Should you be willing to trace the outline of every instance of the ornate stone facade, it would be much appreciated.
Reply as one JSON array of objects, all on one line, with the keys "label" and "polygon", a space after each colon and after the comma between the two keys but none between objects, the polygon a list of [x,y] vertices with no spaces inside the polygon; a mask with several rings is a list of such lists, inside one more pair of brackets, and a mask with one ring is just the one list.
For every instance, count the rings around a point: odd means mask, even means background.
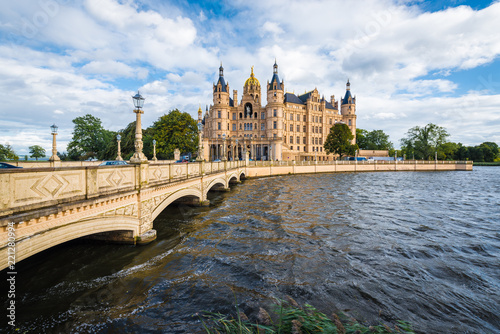
[{"label": "ornate stone facade", "polygon": [[219,77],[217,83],[213,85],[213,103],[202,118],[201,107],[198,112],[198,121],[204,124],[203,136],[204,158],[208,160],[223,159],[245,159],[245,152],[249,152],[250,160],[281,160],[294,161],[315,160],[324,161],[333,159],[332,155],[327,156],[322,148],[331,127],[337,122],[342,122],[348,125],[355,137],[356,130],[356,97],[351,94],[349,81],[347,82],[346,93],[339,103],[332,94],[329,101],[320,95],[316,88],[301,95],[285,92],[284,82],[279,79],[277,62],[274,63],[272,80],[266,84],[267,104],[263,106],[261,102],[262,95],[260,82],[255,76],[252,68],[250,76],[244,84],[242,98],[238,102],[238,93],[234,89],[231,97],[229,85],[225,81],[222,64],[219,69]]}]

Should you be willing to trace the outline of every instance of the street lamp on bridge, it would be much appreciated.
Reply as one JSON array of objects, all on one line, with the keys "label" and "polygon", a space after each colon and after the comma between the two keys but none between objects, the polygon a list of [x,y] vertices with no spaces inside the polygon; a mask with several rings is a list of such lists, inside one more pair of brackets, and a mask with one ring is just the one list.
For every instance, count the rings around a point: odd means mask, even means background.
[{"label": "street lamp on bridge", "polygon": [[198,161],[202,161],[203,159],[203,149],[202,136],[202,132],[203,126],[201,122],[197,123],[198,129],[199,144],[198,151],[198,156],[196,160]]},{"label": "street lamp on bridge", "polygon": [[153,156],[152,160],[155,162],[159,161],[158,160],[156,156],[156,143],[157,143],[155,139],[154,138],[152,142],[153,144]]},{"label": "street lamp on bridge", "polygon": [[135,144],[134,142],[135,150],[135,154],[131,157],[130,162],[137,164],[144,163],[148,163],[147,159],[143,152],[142,130],[141,125],[141,114],[145,113],[141,108],[143,107],[145,98],[142,97],[138,91],[136,95],[132,97],[133,101],[135,107],[134,112],[136,115],[136,123]]},{"label": "street lamp on bridge", "polygon": [[53,136],[52,155],[49,159],[49,161],[60,161],[60,159],[57,154],[56,138],[58,127],[57,125],[53,124],[54,125],[50,126],[52,135]]},{"label": "street lamp on bridge", "polygon": [[121,136],[119,133],[116,138],[117,138],[117,155],[116,160],[121,161],[124,159],[121,156]]}]

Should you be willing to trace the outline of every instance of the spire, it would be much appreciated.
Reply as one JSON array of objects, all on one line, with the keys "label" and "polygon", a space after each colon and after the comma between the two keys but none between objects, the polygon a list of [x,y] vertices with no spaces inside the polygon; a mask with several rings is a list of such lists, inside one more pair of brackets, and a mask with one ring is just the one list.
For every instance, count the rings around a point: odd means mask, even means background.
[{"label": "spire", "polygon": [[198,111],[198,115],[201,115],[202,113],[201,105],[200,103]]},{"label": "spire", "polygon": [[[219,91],[226,92],[227,92],[227,88],[228,88],[225,82],[223,75],[223,70],[224,70],[222,66],[222,61],[221,64],[219,68],[219,78],[217,84],[218,86],[220,83],[221,87],[221,90]],[[214,85],[214,92],[216,88]]]},{"label": "spire", "polygon": [[280,82],[278,74],[278,66],[275,58],[275,62],[273,66],[273,76],[271,81],[269,85],[269,90],[281,90],[282,88],[282,82]]},{"label": "spire", "polygon": [[350,83],[348,78],[346,86],[346,90],[350,90]]}]

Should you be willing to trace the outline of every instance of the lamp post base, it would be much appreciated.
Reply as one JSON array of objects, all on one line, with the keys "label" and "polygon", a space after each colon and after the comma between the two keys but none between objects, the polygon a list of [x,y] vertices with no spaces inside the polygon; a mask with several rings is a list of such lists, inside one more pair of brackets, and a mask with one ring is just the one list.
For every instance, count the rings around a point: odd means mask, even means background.
[{"label": "lamp post base", "polygon": [[137,152],[131,157],[130,162],[131,163],[137,164],[140,163],[148,163],[148,159],[147,158],[142,152],[138,153]]}]

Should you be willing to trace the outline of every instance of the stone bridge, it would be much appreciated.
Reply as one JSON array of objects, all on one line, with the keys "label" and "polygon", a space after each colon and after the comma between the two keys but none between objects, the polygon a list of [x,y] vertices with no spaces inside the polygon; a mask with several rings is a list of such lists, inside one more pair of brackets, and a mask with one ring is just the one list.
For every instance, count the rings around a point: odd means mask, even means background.
[{"label": "stone bridge", "polygon": [[193,205],[208,205],[207,194],[209,190],[228,190],[230,182],[239,182],[241,178],[310,173],[442,171],[472,171],[472,161],[383,161],[379,162],[333,161],[259,161],[248,161],[206,162],[174,164],[158,163],[116,166],[35,167],[0,171],[0,270],[6,268],[14,255],[16,262],[56,245],[81,237],[136,244],[150,242],[156,238],[156,232],[153,228],[153,221],[170,203],[177,202]]},{"label": "stone bridge", "polygon": [[93,166],[13,169],[0,172],[0,250],[0,270],[6,268],[15,248],[15,262],[19,261],[51,247],[78,238],[91,235],[93,238],[126,243],[146,243],[156,239],[156,232],[153,228],[153,220],[172,202],[181,202],[193,205],[208,205],[207,194],[209,190],[228,190],[231,182],[239,182],[245,175],[245,161],[229,161],[227,162],[204,162],[169,164],[146,164],[115,166]]}]

